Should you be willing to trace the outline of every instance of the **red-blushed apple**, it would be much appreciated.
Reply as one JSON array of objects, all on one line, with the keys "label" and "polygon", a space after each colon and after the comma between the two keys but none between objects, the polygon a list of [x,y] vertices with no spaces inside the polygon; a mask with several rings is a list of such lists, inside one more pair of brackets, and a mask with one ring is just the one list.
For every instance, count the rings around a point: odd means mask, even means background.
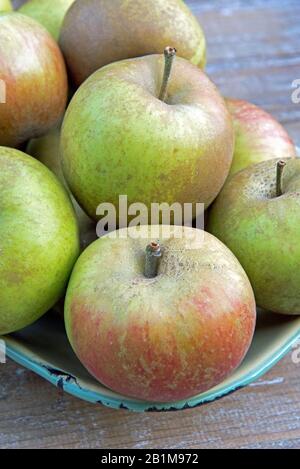
[{"label": "red-blushed apple", "polygon": [[59,42],[65,57],[71,77],[78,86],[94,72],[105,65],[125,59],[160,53],[166,45],[170,44],[178,50],[178,55],[188,60],[197,66],[204,67],[206,60],[206,43],[203,31],[196,18],[182,0],[112,0],[76,0],[65,16]]},{"label": "red-blushed apple", "polygon": [[227,98],[226,103],[232,116],[235,132],[235,147],[233,160],[230,172],[231,175],[250,165],[275,158],[295,157],[296,153],[295,147],[287,132],[279,122],[272,116],[261,108],[249,102],[242,100]]},{"label": "red-blushed apple", "polygon": [[55,41],[43,27],[27,16],[13,12],[0,14],[0,82],[3,95],[0,104],[0,145],[17,147],[30,138],[42,135],[58,123],[62,118],[65,108],[67,97],[67,76],[63,57]]},{"label": "red-blushed apple", "polygon": [[[184,399],[205,391],[224,380],[241,362],[250,345],[255,327],[256,309],[252,288],[244,271],[234,255],[218,240],[208,233],[188,227],[170,226],[143,226],[122,229],[114,233],[114,237],[106,235],[89,246],[80,257],[74,268],[67,292],[65,306],[65,321],[68,337],[75,352],[85,367],[102,383],[118,393],[147,401],[168,402]],[[153,239],[155,229],[157,238]]]}]

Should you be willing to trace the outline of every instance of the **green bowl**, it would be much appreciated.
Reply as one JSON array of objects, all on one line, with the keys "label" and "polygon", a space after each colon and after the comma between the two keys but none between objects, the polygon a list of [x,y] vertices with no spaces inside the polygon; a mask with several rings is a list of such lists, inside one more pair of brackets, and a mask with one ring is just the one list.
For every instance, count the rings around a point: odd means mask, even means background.
[{"label": "green bowl", "polygon": [[33,325],[17,333],[4,337],[8,357],[41,376],[56,386],[77,397],[90,402],[102,404],[114,408],[119,408],[137,411],[166,411],[190,408],[212,401],[247,385],[265,373],[283,357],[300,338],[300,317],[278,315],[264,311],[258,311],[257,325],[252,344],[243,362],[235,372],[223,382],[210,390],[186,400],[167,403],[147,402],[129,398],[114,392],[97,382],[84,368],[74,354],[66,337],[62,317],[53,311],[49,313]]}]

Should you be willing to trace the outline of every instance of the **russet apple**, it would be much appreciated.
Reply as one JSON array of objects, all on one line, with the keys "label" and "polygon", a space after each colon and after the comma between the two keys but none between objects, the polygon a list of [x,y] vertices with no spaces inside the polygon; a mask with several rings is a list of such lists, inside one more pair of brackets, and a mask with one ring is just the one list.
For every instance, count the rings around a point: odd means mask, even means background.
[{"label": "russet apple", "polygon": [[280,123],[269,114],[261,108],[244,100],[232,99],[227,98],[226,103],[232,116],[235,132],[235,148],[232,166],[230,171],[230,175],[253,164],[263,161],[275,158],[283,158],[295,156],[296,150],[294,145],[287,132]]},{"label": "russet apple", "polygon": [[[219,383],[239,365],[250,345],[255,327],[256,310],[253,292],[246,274],[234,256],[219,240],[207,233],[192,228],[175,226],[155,227],[143,226],[119,230],[116,237],[104,236],[89,246],[80,257],[74,268],[67,292],[65,306],[65,320],[68,337],[77,356],[94,377],[109,388],[121,394],[149,401],[168,402],[188,398],[210,388]],[[153,240],[153,228],[158,228],[158,238]]]},{"label": "russet apple", "polygon": [[63,20],[65,15],[72,3],[74,3],[74,0],[29,0],[17,10],[21,13],[29,16],[44,26],[56,41],[58,40]]},{"label": "russet apple", "polygon": [[79,254],[79,242],[77,222],[71,202],[66,191],[56,177],[43,165],[33,158],[15,149],[0,147],[0,307],[0,335],[9,333],[29,325],[45,313],[56,303],[63,293],[73,266]]},{"label": "russet apple", "polygon": [[58,123],[64,113],[67,97],[67,76],[63,57],[55,41],[43,27],[29,17],[18,13],[0,13],[0,71],[1,89],[5,88],[5,94],[0,103],[0,145],[15,147],[20,145],[30,138],[42,135]]},{"label": "russet apple", "polygon": [[94,72],[103,66],[119,60],[160,53],[167,44],[172,44],[178,51],[179,56],[185,58],[197,66],[204,67],[206,55],[206,47],[204,34],[197,20],[182,0],[115,0],[111,1],[103,0],[77,0],[68,11],[64,20],[59,42],[65,57],[71,76],[76,84],[79,85]]},{"label": "russet apple", "polygon": [[94,73],[77,91],[68,108],[63,122],[61,138],[61,151],[64,175],[76,199],[90,217],[97,219],[96,210],[100,203],[111,203],[118,209],[119,195],[127,195],[129,204],[140,202],[146,205],[150,213],[151,202],[189,204],[203,203],[206,207],[214,200],[224,183],[232,162],[234,142],[233,128],[230,115],[219,92],[203,71],[184,59],[175,57],[174,48],[165,48],[165,68],[163,55],[154,55],[121,61],[107,66]]},{"label": "russet apple", "polygon": [[252,284],[258,305],[263,308],[274,312],[286,314],[300,314],[300,159],[287,159],[281,160],[275,159],[256,164],[232,176],[225,185],[211,209],[208,224],[208,230],[226,244],[238,258],[247,273]]},{"label": "russet apple", "polygon": [[96,239],[96,229],[95,224],[85,213],[77,203],[69,189],[63,175],[61,164],[61,160],[59,152],[60,134],[60,129],[58,126],[42,137],[35,139],[29,141],[25,152],[34,157],[47,166],[59,179],[68,191],[74,207],[78,222],[81,242],[82,247],[84,248],[89,244]]}]

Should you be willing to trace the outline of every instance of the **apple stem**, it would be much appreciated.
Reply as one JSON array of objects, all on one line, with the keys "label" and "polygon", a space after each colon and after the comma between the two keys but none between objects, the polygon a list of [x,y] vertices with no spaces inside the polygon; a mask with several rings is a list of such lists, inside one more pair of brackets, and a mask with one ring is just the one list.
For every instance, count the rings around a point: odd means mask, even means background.
[{"label": "apple stem", "polygon": [[174,60],[176,56],[176,49],[171,47],[166,47],[164,50],[164,60],[165,58],[164,72],[163,79],[159,95],[159,100],[163,101],[164,102],[166,98],[167,94],[167,90],[170,77]]},{"label": "apple stem", "polygon": [[278,197],[282,195],[282,178],[284,167],[286,166],[286,162],[282,160],[281,160],[277,162],[276,171],[276,196]]},{"label": "apple stem", "polygon": [[157,276],[158,268],[160,260],[162,256],[162,252],[159,243],[153,242],[152,242],[147,246],[146,250],[146,254],[145,269],[144,274],[146,278],[153,278]]}]

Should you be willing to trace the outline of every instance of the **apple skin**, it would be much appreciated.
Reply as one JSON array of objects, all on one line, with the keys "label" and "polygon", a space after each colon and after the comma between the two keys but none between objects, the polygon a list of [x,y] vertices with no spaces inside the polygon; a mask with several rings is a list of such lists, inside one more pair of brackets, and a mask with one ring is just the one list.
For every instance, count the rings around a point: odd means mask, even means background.
[{"label": "apple skin", "polygon": [[152,240],[149,226],[143,226],[143,239],[133,239],[139,228],[120,229],[119,234],[129,232],[130,237],[113,239],[108,236],[104,236],[89,246],[80,257],[74,268],[67,292],[65,306],[65,321],[68,337],[75,352],[83,364],[96,379],[114,391],[130,397],[157,402],[170,402],[188,398],[204,391],[219,383],[239,365],[250,345],[255,327],[256,310],[253,292],[247,276],[234,256],[218,239],[203,231],[203,238],[196,244],[190,235],[196,229],[169,225],[170,235],[164,234],[160,225],[159,240],[163,248],[163,256],[160,262],[157,277],[149,279],[144,276],[145,248]]},{"label": "apple skin", "polygon": [[276,165],[278,158],[256,164],[232,176],[225,185],[210,211],[207,229],[227,245],[237,257],[247,273],[252,284],[258,306],[277,313],[288,314],[300,314],[300,189],[300,159],[285,159],[287,164],[283,172],[283,196],[276,197],[275,185],[276,181]]},{"label": "apple skin", "polygon": [[30,156],[12,148],[0,147],[0,250],[1,254],[0,273],[0,335],[9,333],[22,328],[32,323],[45,313],[56,303],[63,293],[73,266],[79,254],[79,242],[77,222],[71,202],[64,188],[54,175],[43,165]]},{"label": "apple skin", "polygon": [[67,76],[63,57],[56,43],[43,27],[27,16],[14,12],[0,14],[0,79],[6,83],[6,104],[0,104],[0,145],[13,147],[17,147],[30,138],[39,136],[45,133],[58,123],[62,117],[64,112],[67,98]]},{"label": "apple skin", "polygon": [[230,172],[231,175],[247,167],[252,164],[271,159],[278,158],[294,157],[297,153],[293,142],[286,131],[281,124],[268,113],[261,108],[244,100],[232,99],[227,98],[226,103],[232,116],[235,132],[235,148],[232,166]]},{"label": "apple skin", "polygon": [[176,58],[171,75],[167,102],[162,102],[158,98],[164,64],[162,55],[153,55],[140,58],[126,60],[109,65],[94,73],[76,92],[66,112],[62,127],[61,148],[64,175],[72,192],[79,203],[91,218],[97,219],[96,210],[101,202],[111,202],[118,209],[119,195],[128,195],[128,204],[142,202],[150,209],[151,202],[181,203],[203,203],[207,206],[214,200],[224,183],[232,162],[234,143],[234,133],[230,115],[216,87],[202,71],[184,59]]},{"label": "apple skin", "polygon": [[204,34],[197,20],[182,0],[130,0],[125,2],[121,0],[108,1],[104,0],[77,0],[68,11],[64,20],[59,42],[67,63],[72,78],[78,86],[95,71],[108,64],[125,59],[160,53],[169,45],[176,48],[179,56],[187,59],[197,66],[204,67],[206,59],[206,44]]},{"label": "apple skin", "polygon": [[0,0],[0,12],[7,12],[13,10],[12,5],[10,0]]},{"label": "apple skin", "polygon": [[64,17],[66,13],[74,1],[75,0],[30,0],[20,7],[18,11],[23,14],[31,17],[38,22],[43,25],[56,41],[59,39],[60,32]]},{"label": "apple skin", "polygon": [[75,210],[79,228],[81,245],[82,249],[83,249],[97,238],[95,222],[94,222],[88,217],[75,200],[65,180],[61,165],[61,160],[59,151],[60,137],[60,129],[58,126],[44,136],[36,139],[29,140],[26,150],[26,153],[32,156],[48,167],[59,179],[68,191]]}]

